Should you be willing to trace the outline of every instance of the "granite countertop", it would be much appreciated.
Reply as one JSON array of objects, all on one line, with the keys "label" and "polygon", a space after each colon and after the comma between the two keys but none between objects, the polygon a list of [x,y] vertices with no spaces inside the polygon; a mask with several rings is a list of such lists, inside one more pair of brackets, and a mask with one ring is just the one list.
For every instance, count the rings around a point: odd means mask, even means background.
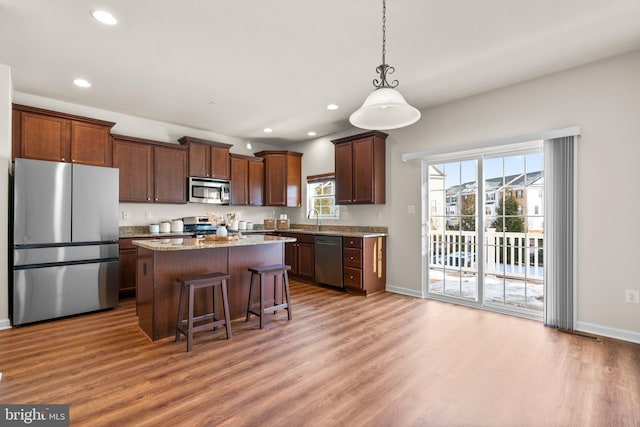
[{"label": "granite countertop", "polygon": [[[253,233],[270,233],[274,232],[291,233],[297,233],[315,235],[321,235],[351,237],[367,238],[370,237],[383,237],[388,235],[386,227],[371,227],[349,226],[322,226],[318,231],[315,226],[295,225],[289,229],[265,229],[241,230],[241,234],[246,235],[250,235]],[[180,236],[194,236],[195,233],[184,232],[162,233],[148,233],[148,227],[141,226],[120,227],[119,238],[150,238],[148,237],[163,239]]]},{"label": "granite countertop", "polygon": [[315,235],[339,236],[346,237],[357,237],[361,238],[374,237],[383,237],[389,235],[385,232],[363,231],[335,230],[319,230],[303,228],[304,229],[296,229],[292,228],[287,230],[276,230],[277,232],[306,234]]},{"label": "granite countertop", "polygon": [[254,235],[235,240],[207,240],[203,238],[163,238],[147,240],[134,240],[132,243],[137,246],[156,251],[168,251],[191,250],[228,247],[249,246],[265,244],[270,244],[292,242],[296,242],[295,238],[282,237],[278,236]]}]

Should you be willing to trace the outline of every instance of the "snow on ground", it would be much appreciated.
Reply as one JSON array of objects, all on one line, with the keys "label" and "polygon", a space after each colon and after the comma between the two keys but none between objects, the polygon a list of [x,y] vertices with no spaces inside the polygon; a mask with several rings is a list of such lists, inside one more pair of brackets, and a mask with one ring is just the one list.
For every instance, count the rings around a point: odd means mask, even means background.
[{"label": "snow on ground", "polygon": [[[485,279],[485,289],[484,294],[485,302],[504,304],[541,311],[543,310],[543,284],[539,282],[510,279],[497,276],[487,275]],[[476,275],[449,271],[445,274],[442,270],[429,269],[429,292],[475,300],[477,296]]]}]

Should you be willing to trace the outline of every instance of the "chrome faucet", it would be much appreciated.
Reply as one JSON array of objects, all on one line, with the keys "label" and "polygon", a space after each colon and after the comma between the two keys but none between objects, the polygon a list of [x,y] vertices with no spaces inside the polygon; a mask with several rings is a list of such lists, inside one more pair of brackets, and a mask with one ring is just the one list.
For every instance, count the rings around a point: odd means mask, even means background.
[{"label": "chrome faucet", "polygon": [[316,230],[320,231],[319,216],[319,211],[315,208],[310,209],[307,216],[309,220],[314,212],[316,215]]}]

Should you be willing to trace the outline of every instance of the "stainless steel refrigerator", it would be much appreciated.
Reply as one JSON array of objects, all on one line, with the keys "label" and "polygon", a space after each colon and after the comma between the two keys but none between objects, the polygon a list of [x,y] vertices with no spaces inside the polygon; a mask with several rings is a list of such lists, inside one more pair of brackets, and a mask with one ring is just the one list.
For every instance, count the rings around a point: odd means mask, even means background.
[{"label": "stainless steel refrigerator", "polygon": [[16,159],[14,168],[13,207],[13,282],[11,288],[11,313],[13,325],[18,325],[115,307],[118,300],[118,225],[119,169],[25,159]]}]

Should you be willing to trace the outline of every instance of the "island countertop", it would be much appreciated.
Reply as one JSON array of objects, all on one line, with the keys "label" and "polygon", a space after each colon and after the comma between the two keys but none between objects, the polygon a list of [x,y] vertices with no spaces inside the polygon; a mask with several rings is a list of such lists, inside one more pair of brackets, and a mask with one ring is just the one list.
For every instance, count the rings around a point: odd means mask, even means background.
[{"label": "island countertop", "polygon": [[164,238],[145,240],[133,240],[131,244],[154,251],[175,251],[194,250],[218,248],[235,247],[260,245],[280,243],[295,242],[296,238],[264,235],[250,235],[236,240],[210,240],[203,238]]}]

